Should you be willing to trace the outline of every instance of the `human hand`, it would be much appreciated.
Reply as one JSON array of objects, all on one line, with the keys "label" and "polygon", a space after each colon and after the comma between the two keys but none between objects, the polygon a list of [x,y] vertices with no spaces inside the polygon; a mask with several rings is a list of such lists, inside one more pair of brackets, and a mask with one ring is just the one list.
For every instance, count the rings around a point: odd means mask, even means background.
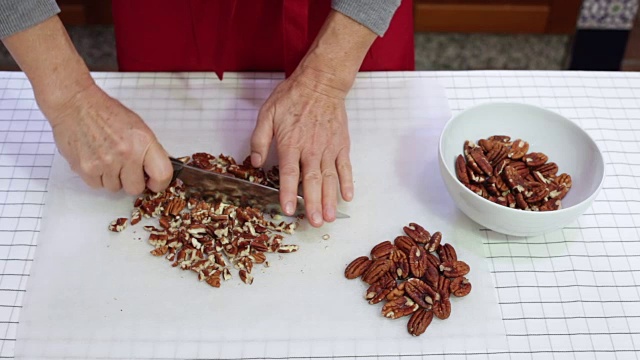
[{"label": "human hand", "polygon": [[289,78],[279,84],[260,110],[251,141],[252,153],[251,157],[252,165],[257,167],[262,166],[267,156],[272,139],[275,138],[279,158],[280,184],[280,202],[284,212],[290,215],[295,211],[298,185],[301,176],[306,213],[312,226],[319,227],[324,221],[331,222],[335,220],[339,185],[342,198],[346,201],[351,201],[354,195],[351,164],[349,155],[350,145],[345,100],[346,92],[315,80],[303,72],[296,72]]},{"label": "human hand", "polygon": [[55,140],[59,151],[71,166],[72,170],[79,174],[88,185],[94,188],[105,188],[111,191],[119,191],[122,187],[129,194],[136,195],[145,190],[145,172],[148,176],[147,187],[153,191],[162,191],[168,186],[172,176],[172,167],[167,154],[154,135],[139,116],[108,95],[94,84],[70,97],[62,106],[40,106],[51,123]]}]

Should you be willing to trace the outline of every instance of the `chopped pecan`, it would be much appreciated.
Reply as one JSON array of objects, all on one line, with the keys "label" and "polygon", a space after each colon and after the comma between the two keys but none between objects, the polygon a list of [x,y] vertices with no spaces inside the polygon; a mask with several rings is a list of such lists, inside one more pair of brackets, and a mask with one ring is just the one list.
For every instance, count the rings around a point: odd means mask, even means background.
[{"label": "chopped pecan", "polygon": [[345,277],[348,279],[354,279],[360,276],[365,273],[368,269],[372,262],[367,256],[362,256],[355,259],[346,267],[345,272]]},{"label": "chopped pecan", "polygon": [[418,336],[424,333],[432,321],[434,314],[431,310],[423,309],[419,309],[415,312],[414,312],[407,324],[407,329],[410,334],[414,336]]},{"label": "chopped pecan", "polygon": [[253,283],[253,276],[246,271],[244,270],[239,270],[239,276],[241,280],[242,281],[246,284],[250,284],[249,285]]},{"label": "chopped pecan", "polygon": [[110,223],[108,229],[113,232],[120,232],[124,230],[127,226],[127,223],[128,219],[126,218],[118,218]]},{"label": "chopped pecan", "polygon": [[150,252],[153,256],[163,256],[168,252],[169,248],[167,245],[163,245],[165,246],[161,246],[155,249]]}]

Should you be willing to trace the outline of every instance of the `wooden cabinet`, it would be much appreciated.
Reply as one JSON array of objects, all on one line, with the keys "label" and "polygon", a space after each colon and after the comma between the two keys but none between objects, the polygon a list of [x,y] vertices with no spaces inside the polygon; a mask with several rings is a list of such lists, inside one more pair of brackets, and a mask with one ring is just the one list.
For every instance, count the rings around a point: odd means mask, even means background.
[{"label": "wooden cabinet", "polygon": [[582,0],[414,0],[415,31],[446,32],[454,32],[519,33],[562,33],[569,34],[574,32]]},{"label": "wooden cabinet", "polygon": [[61,10],[60,18],[65,25],[101,25],[112,24],[111,0],[56,0]]}]

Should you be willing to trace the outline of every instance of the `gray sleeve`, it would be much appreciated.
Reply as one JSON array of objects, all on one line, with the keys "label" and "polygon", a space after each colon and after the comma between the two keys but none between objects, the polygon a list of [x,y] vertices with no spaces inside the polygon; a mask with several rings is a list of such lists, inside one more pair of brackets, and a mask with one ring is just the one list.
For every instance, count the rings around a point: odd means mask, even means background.
[{"label": "gray sleeve", "polygon": [[332,0],[332,8],[349,17],[368,28],[382,37],[387,30],[393,16],[400,5],[401,0]]},{"label": "gray sleeve", "polygon": [[4,38],[38,24],[60,12],[60,10],[55,0],[0,0],[0,38]]}]

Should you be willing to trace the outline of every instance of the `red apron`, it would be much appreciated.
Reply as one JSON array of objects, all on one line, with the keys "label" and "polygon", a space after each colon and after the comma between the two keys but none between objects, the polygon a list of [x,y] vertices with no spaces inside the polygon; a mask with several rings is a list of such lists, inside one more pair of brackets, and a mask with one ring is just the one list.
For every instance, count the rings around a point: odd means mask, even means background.
[{"label": "red apron", "polygon": [[[221,79],[224,71],[284,71],[288,75],[294,70],[315,38],[331,9],[329,0],[112,0],[119,69],[123,71],[215,71]],[[376,39],[366,56],[360,70],[365,71],[398,70],[414,70],[414,53],[412,1],[403,0],[384,36]]]}]

